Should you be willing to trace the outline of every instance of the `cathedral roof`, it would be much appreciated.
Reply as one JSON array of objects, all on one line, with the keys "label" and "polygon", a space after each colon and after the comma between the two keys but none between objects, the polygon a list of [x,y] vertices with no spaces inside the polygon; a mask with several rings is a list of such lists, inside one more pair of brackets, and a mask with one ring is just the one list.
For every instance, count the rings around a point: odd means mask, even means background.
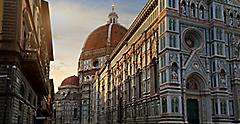
[{"label": "cathedral roof", "polygon": [[[116,23],[112,23],[112,26],[111,24],[108,24],[101,26],[92,32],[88,37],[82,50],[84,51],[97,50],[95,49],[106,48],[108,43],[109,41],[111,47],[117,46],[118,42],[120,42],[120,41],[127,31],[127,29],[121,25]],[[111,25],[111,27],[109,26]]]},{"label": "cathedral roof", "polygon": [[70,85],[71,87],[71,85],[74,86],[78,86],[79,84],[79,80],[77,76],[71,76],[63,80],[62,84],[61,82],[61,87],[64,86]]},{"label": "cathedral roof", "polygon": [[115,6],[113,3],[112,7],[112,11],[108,16],[109,20],[108,20],[107,24],[104,25],[99,27],[90,34],[85,42],[85,44],[82,50],[85,51],[98,50],[96,49],[106,48],[107,46],[112,47],[118,46],[117,45],[123,37],[127,31],[127,29],[123,26],[118,23],[118,15],[115,11]]}]

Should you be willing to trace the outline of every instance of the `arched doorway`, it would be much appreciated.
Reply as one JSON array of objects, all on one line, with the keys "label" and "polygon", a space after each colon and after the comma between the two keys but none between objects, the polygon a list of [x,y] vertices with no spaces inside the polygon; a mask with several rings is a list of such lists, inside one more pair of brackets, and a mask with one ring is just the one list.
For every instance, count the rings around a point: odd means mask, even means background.
[{"label": "arched doorway", "polygon": [[186,102],[185,100],[186,106],[186,113],[188,124],[195,124],[206,123],[211,122],[211,108],[210,99],[211,99],[210,95],[210,91],[208,87],[206,79],[205,79],[198,73],[193,73],[189,75],[186,81]]}]

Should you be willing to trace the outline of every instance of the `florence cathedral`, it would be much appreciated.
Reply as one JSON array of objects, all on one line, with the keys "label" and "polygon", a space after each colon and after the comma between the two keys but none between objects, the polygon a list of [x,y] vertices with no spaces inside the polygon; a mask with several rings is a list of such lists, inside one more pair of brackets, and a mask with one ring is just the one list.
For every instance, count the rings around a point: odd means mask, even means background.
[{"label": "florence cathedral", "polygon": [[79,108],[76,116],[78,117],[81,124],[115,124],[119,123],[134,124],[159,123],[164,124],[168,123],[175,124],[240,124],[240,0],[149,0],[127,29],[118,22],[118,16],[113,6],[112,11],[109,15],[107,24],[101,26],[91,33],[86,40],[80,56],[78,70],[78,83],[67,83],[68,86],[78,86],[79,100]]}]

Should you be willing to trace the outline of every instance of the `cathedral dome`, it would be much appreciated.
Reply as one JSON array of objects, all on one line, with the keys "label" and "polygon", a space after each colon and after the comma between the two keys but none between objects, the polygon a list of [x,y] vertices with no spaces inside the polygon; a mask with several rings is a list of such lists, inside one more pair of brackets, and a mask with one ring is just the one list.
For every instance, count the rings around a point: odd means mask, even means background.
[{"label": "cathedral dome", "polygon": [[126,33],[127,31],[127,29],[123,26],[118,23],[118,15],[115,11],[115,6],[113,3],[112,7],[112,11],[108,16],[109,19],[106,25],[101,26],[92,32],[88,37],[82,50],[84,51],[88,51],[100,49],[102,48],[113,47],[117,46],[117,45]]},{"label": "cathedral dome", "polygon": [[62,84],[61,82],[61,87],[64,86],[70,85],[71,86],[78,86],[79,84],[79,80],[77,76],[71,76],[63,80]]},{"label": "cathedral dome", "polygon": [[120,42],[120,41],[127,31],[127,29],[121,25],[117,23],[111,23],[101,26],[92,32],[88,37],[82,50],[84,51],[97,50],[95,49],[106,48],[108,44],[108,41],[111,48],[117,46],[118,42]]}]

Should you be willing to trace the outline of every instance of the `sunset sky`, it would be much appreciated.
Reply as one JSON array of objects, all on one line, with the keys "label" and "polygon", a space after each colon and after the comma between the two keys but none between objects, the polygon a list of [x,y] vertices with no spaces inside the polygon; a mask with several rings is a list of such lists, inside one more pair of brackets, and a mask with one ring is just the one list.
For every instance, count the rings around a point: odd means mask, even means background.
[{"label": "sunset sky", "polygon": [[[77,65],[81,50],[86,39],[89,34],[98,27],[102,25],[107,23],[108,18],[107,17],[111,10],[111,6],[114,0],[48,0],[50,5],[53,38],[54,56],[55,60],[51,64],[51,76],[54,80],[55,86],[55,93],[61,83],[65,78],[73,75],[77,75]],[[115,0],[116,7],[116,11],[120,17],[119,22],[123,25],[128,28],[131,23],[136,16],[142,9],[148,0]]]}]

